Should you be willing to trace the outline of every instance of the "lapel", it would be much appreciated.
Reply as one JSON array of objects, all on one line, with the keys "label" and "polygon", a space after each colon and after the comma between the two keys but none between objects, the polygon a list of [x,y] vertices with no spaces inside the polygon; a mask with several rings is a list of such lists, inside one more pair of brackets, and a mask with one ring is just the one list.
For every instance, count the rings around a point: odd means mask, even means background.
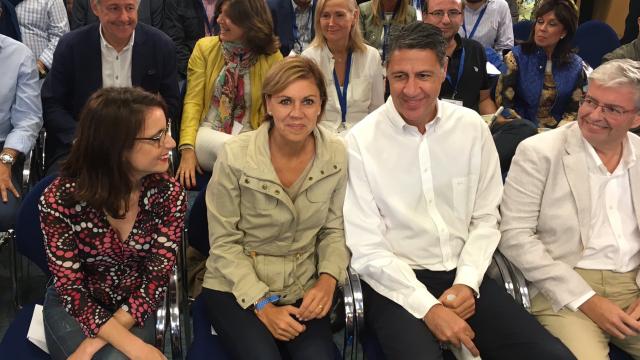
[{"label": "lapel", "polygon": [[[631,190],[632,200],[633,205],[638,225],[640,227],[640,164],[638,158],[635,163],[629,170],[629,178]],[[640,155],[640,147],[635,144],[636,142],[630,139],[629,146],[635,147],[636,156]]]},{"label": "lapel", "polygon": [[[145,42],[147,38],[147,34],[142,25],[139,22],[136,27],[135,32],[132,53],[132,65],[131,72],[132,85],[144,87],[142,81],[145,75],[146,75],[148,62],[146,60],[150,54],[145,54]],[[147,71],[152,72],[157,71],[154,69],[150,69]]]},{"label": "lapel", "polygon": [[588,171],[585,156],[588,156],[585,151],[581,138],[582,136],[578,124],[574,122],[567,130],[565,148],[565,154],[562,159],[565,172],[577,209],[580,233],[583,246],[587,243],[590,235],[591,216],[591,201],[590,196]]},{"label": "lapel", "polygon": [[[102,57],[100,28],[99,23],[95,23],[89,31],[86,43],[80,45],[82,49],[82,57],[76,61],[76,65],[80,65],[84,72],[81,77],[81,81],[87,84],[96,85],[95,88],[85,89],[90,94],[98,89],[102,88]],[[87,99],[90,95],[86,95]]]}]

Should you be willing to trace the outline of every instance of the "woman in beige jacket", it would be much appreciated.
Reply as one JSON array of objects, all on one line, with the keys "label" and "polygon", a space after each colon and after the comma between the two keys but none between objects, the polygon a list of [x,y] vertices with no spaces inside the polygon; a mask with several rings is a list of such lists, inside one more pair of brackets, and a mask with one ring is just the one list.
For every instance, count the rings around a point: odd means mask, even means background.
[{"label": "woman in beige jacket", "polygon": [[204,279],[202,295],[207,305],[207,313],[215,329],[234,358],[280,359],[279,347],[288,352],[293,359],[333,359],[335,355],[327,313],[330,309],[336,284],[344,279],[349,257],[344,238],[342,211],[347,175],[346,152],[342,141],[329,132],[316,126],[324,110],[327,97],[323,75],[313,61],[302,57],[291,57],[273,66],[262,85],[266,114],[265,121],[257,130],[234,137],[227,142],[214,168],[212,179],[207,188],[207,203],[211,248]]}]

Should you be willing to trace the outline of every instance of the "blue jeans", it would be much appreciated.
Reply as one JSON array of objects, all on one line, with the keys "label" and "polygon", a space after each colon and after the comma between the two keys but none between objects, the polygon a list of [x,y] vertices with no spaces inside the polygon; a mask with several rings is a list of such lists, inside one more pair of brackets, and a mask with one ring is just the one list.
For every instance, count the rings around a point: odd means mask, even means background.
[{"label": "blue jeans", "polygon": [[[74,352],[86,337],[77,320],[69,314],[61,304],[60,299],[53,284],[47,288],[43,309],[43,316],[46,341],[50,355],[53,360],[66,359]],[[156,318],[155,313],[149,315],[145,322],[144,327],[135,326],[131,328],[130,332],[147,343],[154,345],[155,340],[155,328]],[[125,355],[112,346],[107,344],[94,355],[93,359],[107,359],[111,360],[128,359]]]}]

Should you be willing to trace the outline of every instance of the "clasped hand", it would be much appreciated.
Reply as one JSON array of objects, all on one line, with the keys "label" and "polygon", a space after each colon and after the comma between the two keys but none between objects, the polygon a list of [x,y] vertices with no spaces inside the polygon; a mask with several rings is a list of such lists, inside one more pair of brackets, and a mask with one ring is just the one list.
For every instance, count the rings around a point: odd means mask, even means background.
[{"label": "clasped hand", "polygon": [[279,306],[268,304],[262,309],[256,312],[258,317],[277,340],[284,341],[290,341],[306,330],[306,326],[301,323],[314,319],[320,319],[327,315],[330,310],[336,285],[336,280],[332,277],[326,274],[321,274],[315,285],[304,294],[302,303],[299,308],[291,305]]}]

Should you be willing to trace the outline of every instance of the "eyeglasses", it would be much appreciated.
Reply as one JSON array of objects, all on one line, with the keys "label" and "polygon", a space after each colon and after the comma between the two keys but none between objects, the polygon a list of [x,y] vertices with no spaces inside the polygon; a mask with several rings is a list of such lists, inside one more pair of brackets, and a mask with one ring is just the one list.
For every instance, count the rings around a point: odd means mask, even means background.
[{"label": "eyeglasses", "polygon": [[445,13],[446,13],[449,18],[451,19],[459,17],[462,13],[461,11],[457,10],[450,10],[446,11],[446,12],[442,10],[434,10],[436,11],[426,13],[440,20],[444,18]]},{"label": "eyeglasses", "polygon": [[134,139],[137,140],[142,140],[154,142],[156,146],[160,146],[160,144],[164,143],[165,140],[167,135],[170,131],[171,127],[171,119],[167,120],[167,125],[165,129],[164,129],[159,133],[158,134],[151,137],[138,137]]},{"label": "eyeglasses", "polygon": [[604,117],[611,119],[620,119],[627,113],[639,111],[635,109],[626,110],[620,106],[612,105],[603,105],[593,98],[587,95],[585,95],[580,102],[581,107],[593,111],[599,107],[601,108],[601,112]]}]

